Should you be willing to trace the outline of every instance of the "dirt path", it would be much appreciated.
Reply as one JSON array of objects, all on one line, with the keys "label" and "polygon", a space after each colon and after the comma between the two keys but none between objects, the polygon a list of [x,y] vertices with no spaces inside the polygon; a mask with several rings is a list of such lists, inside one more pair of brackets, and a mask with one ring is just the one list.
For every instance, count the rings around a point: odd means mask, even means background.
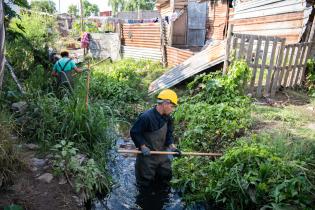
[{"label": "dirt path", "polygon": [[26,210],[61,210],[65,209],[70,210],[83,209],[82,205],[80,206],[77,200],[75,193],[69,184],[65,183],[61,184],[60,179],[52,175],[51,162],[49,157],[41,158],[37,157],[35,149],[31,149],[24,145],[21,152],[22,159],[25,163],[25,168],[18,174],[13,185],[4,190],[0,191],[0,209],[12,204],[16,204],[22,206]]}]

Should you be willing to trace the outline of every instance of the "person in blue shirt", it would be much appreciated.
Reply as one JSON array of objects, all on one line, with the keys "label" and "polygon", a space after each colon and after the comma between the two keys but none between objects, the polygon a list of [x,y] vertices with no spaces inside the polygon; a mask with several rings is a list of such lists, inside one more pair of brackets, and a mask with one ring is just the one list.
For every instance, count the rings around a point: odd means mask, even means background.
[{"label": "person in blue shirt", "polygon": [[61,58],[54,64],[52,76],[57,77],[58,79],[58,86],[63,85],[67,87],[73,88],[73,75],[74,71],[78,73],[81,73],[82,71],[81,69],[77,67],[74,61],[70,58],[69,57],[69,52],[67,51],[62,51],[61,54]]},{"label": "person in blue shirt", "polygon": [[157,105],[141,114],[136,121],[130,131],[131,138],[138,149],[142,151],[142,154],[137,155],[135,167],[136,182],[139,187],[149,187],[157,180],[161,181],[161,184],[169,182],[172,178],[171,161],[167,155],[151,155],[150,151],[164,151],[169,150],[178,152],[178,156],[181,154],[174,144],[172,131],[173,133],[172,123],[170,115],[173,111],[178,102],[178,98],[175,92],[169,89],[161,91],[157,98]]}]

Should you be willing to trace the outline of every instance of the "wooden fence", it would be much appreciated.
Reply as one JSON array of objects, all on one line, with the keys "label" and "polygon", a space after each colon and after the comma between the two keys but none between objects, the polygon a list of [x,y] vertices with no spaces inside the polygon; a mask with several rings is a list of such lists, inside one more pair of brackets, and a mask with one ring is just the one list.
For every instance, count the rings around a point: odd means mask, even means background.
[{"label": "wooden fence", "polygon": [[237,59],[244,59],[250,67],[252,71],[249,87],[249,91],[253,96],[262,97],[262,96],[269,97],[269,96],[273,97],[280,86],[287,87],[293,87],[301,84],[304,77],[307,59],[309,55],[312,43],[309,42],[296,44],[284,45],[286,39],[277,37],[240,34],[235,33],[228,41],[228,45],[231,45],[231,50],[227,50],[227,58],[231,58],[231,54]]}]

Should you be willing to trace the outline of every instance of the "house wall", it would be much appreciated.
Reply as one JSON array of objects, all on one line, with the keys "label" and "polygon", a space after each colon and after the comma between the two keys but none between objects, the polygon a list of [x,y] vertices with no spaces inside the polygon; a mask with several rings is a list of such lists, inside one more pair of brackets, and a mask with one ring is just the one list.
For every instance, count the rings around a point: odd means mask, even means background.
[{"label": "house wall", "polygon": [[225,30],[227,22],[228,8],[227,1],[225,0],[218,0],[216,1],[209,1],[208,10],[208,17],[206,25],[207,31],[206,35],[207,39],[223,40],[224,38]]},{"label": "house wall", "polygon": [[167,46],[166,50],[167,52],[167,57],[168,67],[172,67],[181,63],[188,59],[190,57],[194,55],[195,54],[191,51]]},{"label": "house wall", "polygon": [[262,1],[258,0],[254,0],[246,2],[240,2],[235,5],[234,14],[229,21],[234,24],[233,32],[238,33],[261,35],[272,36],[277,36],[282,38],[286,38],[286,44],[295,43],[300,41],[306,28],[306,25],[309,19],[309,16],[312,10],[311,5],[308,5],[305,0],[287,0],[283,1],[271,0]]},{"label": "house wall", "polygon": [[123,24],[121,34],[121,41],[122,45],[121,48],[123,57],[128,57],[138,59],[150,59],[158,61],[162,61],[161,40],[160,27],[160,23],[140,23],[138,24]]},{"label": "house wall", "polygon": [[171,16],[171,10],[170,3],[168,2],[164,4],[159,7],[159,10],[162,17],[169,16]]},{"label": "house wall", "polygon": [[137,47],[150,48],[160,48],[161,44],[160,31],[160,23],[140,23],[138,24],[123,24],[122,31],[122,45],[129,46]]}]

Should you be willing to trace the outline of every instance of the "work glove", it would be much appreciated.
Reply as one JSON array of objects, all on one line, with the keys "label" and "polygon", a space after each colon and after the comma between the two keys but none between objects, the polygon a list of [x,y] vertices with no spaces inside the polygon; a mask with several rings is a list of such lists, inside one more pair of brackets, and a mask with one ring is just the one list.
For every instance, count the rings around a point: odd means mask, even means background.
[{"label": "work glove", "polygon": [[147,146],[143,146],[141,147],[141,151],[143,155],[144,156],[150,156],[150,150]]},{"label": "work glove", "polygon": [[175,157],[180,157],[182,155],[181,151],[177,148],[172,148],[171,151],[173,152],[177,152],[177,154],[172,155]]}]

